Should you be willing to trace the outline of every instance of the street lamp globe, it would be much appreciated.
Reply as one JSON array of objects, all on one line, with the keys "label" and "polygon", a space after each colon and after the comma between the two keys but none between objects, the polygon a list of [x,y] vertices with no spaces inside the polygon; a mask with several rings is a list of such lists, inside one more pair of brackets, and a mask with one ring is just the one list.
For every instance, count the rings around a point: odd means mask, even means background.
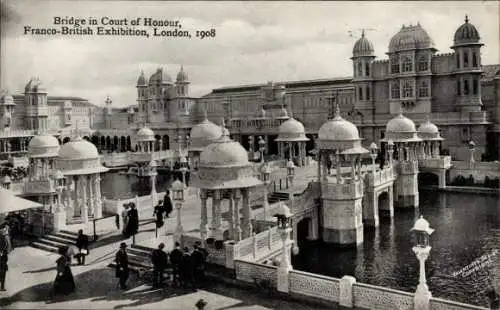
[{"label": "street lamp globe", "polygon": [[285,229],[289,228],[290,224],[290,220],[293,215],[290,210],[288,206],[283,203],[282,202],[278,208],[277,213],[273,216],[277,218],[277,224],[279,229]]},{"label": "street lamp globe", "polygon": [[429,246],[429,239],[430,235],[434,232],[434,229],[430,228],[430,225],[428,221],[424,219],[422,215],[416,221],[411,231],[414,235],[414,246],[420,248],[425,248]]},{"label": "street lamp globe", "polygon": [[471,150],[475,148],[476,145],[474,141],[470,140],[468,144],[469,149],[471,149]]},{"label": "street lamp globe", "polygon": [[170,189],[171,194],[172,192],[172,199],[174,202],[178,202],[180,203],[184,202],[184,193],[185,187],[183,183],[177,179],[171,184]]},{"label": "street lamp globe", "polygon": [[370,154],[373,155],[377,155],[378,149],[378,147],[376,143],[374,142],[373,141],[370,145]]}]

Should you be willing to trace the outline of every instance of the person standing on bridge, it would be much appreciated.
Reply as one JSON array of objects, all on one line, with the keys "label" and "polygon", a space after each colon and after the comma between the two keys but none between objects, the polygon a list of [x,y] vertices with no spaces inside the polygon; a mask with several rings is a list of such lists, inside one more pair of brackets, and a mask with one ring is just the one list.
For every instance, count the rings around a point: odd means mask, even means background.
[{"label": "person standing on bridge", "polygon": [[119,280],[119,284],[121,289],[125,289],[127,288],[126,283],[129,276],[128,256],[126,251],[127,245],[123,241],[120,245],[120,248],[116,255],[115,259],[116,265],[116,276]]},{"label": "person standing on bridge", "polygon": [[163,216],[164,212],[163,201],[160,200],[158,204],[158,205],[155,206],[153,214],[156,218],[156,228],[160,228],[163,227],[164,223]]},{"label": "person standing on bridge", "polygon": [[122,231],[123,235],[126,236],[126,231],[128,223],[128,217],[129,205],[127,204],[123,204],[123,209],[121,213],[122,223],[123,224]]},{"label": "person standing on bridge", "polygon": [[78,236],[76,242],[76,247],[77,247],[79,252],[78,252],[76,256],[78,263],[78,265],[85,265],[85,258],[89,253],[89,240],[87,235],[83,234],[83,230],[81,228],[78,232]]},{"label": "person standing on bridge", "polygon": [[1,253],[0,258],[0,291],[6,291],[5,286],[6,274],[8,270],[8,252],[5,250],[4,249]]},{"label": "person standing on bridge", "polygon": [[171,199],[169,195],[169,191],[166,191],[163,203],[163,207],[165,214],[166,218],[168,218],[173,209],[172,203]]}]

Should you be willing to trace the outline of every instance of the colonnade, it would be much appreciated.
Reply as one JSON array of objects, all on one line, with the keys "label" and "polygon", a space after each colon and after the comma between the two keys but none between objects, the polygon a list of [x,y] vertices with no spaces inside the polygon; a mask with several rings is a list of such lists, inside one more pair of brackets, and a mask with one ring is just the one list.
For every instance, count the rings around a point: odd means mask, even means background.
[{"label": "colonnade", "polygon": [[69,181],[65,193],[66,207],[68,218],[80,217],[84,223],[88,222],[90,217],[98,218],[102,217],[101,186],[100,188],[101,178],[99,174],[91,174],[89,175],[82,175],[68,176]]},{"label": "colonnade", "polygon": [[[341,184],[347,181],[343,177],[342,167],[343,167],[342,163],[341,156],[338,151],[334,152],[329,152],[319,151],[318,156],[318,163],[317,168],[318,182],[325,180],[331,174],[329,169],[334,167],[336,172],[335,183]],[[362,168],[361,155],[354,154],[350,156],[350,162],[349,166],[343,166],[346,167],[350,167],[349,176],[349,184],[362,179]],[[329,159],[331,162],[331,167],[327,164]]]},{"label": "colonnade", "polygon": [[50,175],[54,168],[54,159],[52,158],[31,158],[29,167],[30,171],[29,176],[30,181],[35,180],[46,179],[50,177]]},{"label": "colonnade", "polygon": [[290,153],[288,157],[293,159],[297,158],[298,160],[298,165],[301,166],[305,166],[306,158],[307,157],[306,150],[306,142],[304,141],[297,142],[295,141],[278,141],[278,151],[280,158],[285,159],[289,159],[286,156],[285,151],[287,147]]}]

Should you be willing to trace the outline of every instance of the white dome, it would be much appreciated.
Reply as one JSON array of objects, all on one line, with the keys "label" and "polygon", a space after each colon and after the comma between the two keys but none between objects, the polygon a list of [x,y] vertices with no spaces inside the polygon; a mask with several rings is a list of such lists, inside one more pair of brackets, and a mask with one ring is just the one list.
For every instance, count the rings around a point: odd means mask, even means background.
[{"label": "white dome", "polygon": [[302,123],[298,121],[292,117],[279,126],[279,132],[280,134],[284,133],[289,134],[289,133],[294,134],[301,134],[305,133],[305,129]]},{"label": "white dome", "polygon": [[323,124],[319,130],[318,135],[318,140],[337,141],[351,141],[360,140],[359,133],[357,127],[352,123],[348,121],[337,115],[334,119],[330,120]]},{"label": "white dome", "polygon": [[421,215],[417,221],[415,222],[414,227],[410,230],[415,231],[424,231],[428,233],[429,234],[433,234],[431,233],[435,230],[431,228],[430,229],[430,225],[428,221],[424,219],[422,215]]},{"label": "white dome", "polygon": [[99,154],[97,148],[90,142],[80,138],[73,139],[75,140],[67,143],[62,146],[59,151],[59,159],[66,160],[81,160],[94,159],[99,158]]},{"label": "white dome", "polygon": [[155,139],[154,135],[155,136],[154,132],[150,129],[146,127],[142,127],[137,133],[138,139],[140,141],[154,141]]},{"label": "white dome", "polygon": [[8,93],[4,93],[4,94],[0,96],[0,104],[7,105],[15,105],[13,96]]},{"label": "white dome", "polygon": [[38,135],[33,137],[30,141],[28,147],[28,153],[29,157],[33,158],[38,157],[54,157],[58,156],[59,151],[60,147],[58,140],[53,136],[44,134],[45,135]]},{"label": "white dome", "polygon": [[410,133],[412,133],[416,132],[416,127],[413,121],[410,119],[401,114],[399,114],[399,115],[389,121],[386,126],[386,132]]},{"label": "white dome", "polygon": [[231,140],[227,136],[223,136],[220,140],[216,141],[208,146],[201,152],[199,166],[220,167],[231,167],[246,166],[250,165],[248,158],[248,154],[241,144],[235,141]]},{"label": "white dome", "polygon": [[439,133],[439,130],[437,126],[428,120],[426,122],[421,124],[418,129],[418,132],[421,133],[435,134]]},{"label": "white dome", "polygon": [[205,119],[205,120],[198,124],[193,127],[192,128],[190,132],[190,138],[191,140],[196,139],[217,139],[221,137],[222,133],[221,127],[215,124],[207,119]]}]

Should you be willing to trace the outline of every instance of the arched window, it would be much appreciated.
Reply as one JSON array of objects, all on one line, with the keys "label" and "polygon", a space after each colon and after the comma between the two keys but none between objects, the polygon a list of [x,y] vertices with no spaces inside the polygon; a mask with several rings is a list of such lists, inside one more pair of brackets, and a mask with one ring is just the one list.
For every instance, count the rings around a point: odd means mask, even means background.
[{"label": "arched window", "polygon": [[391,85],[391,98],[394,99],[399,99],[400,97],[400,88],[399,81],[393,81]]},{"label": "arched window", "polygon": [[370,86],[366,86],[366,100],[370,100]]},{"label": "arched window", "polygon": [[362,64],[360,61],[358,64],[358,76],[362,76],[363,75],[362,72],[363,67],[362,69]]},{"label": "arched window", "polygon": [[402,59],[403,72],[409,72],[413,71],[413,60],[411,56],[407,55],[405,55]]},{"label": "arched window", "polygon": [[365,63],[365,70],[366,76],[370,76],[370,65],[369,63]]},{"label": "arched window", "polygon": [[459,79],[457,82],[457,92],[458,96],[461,96],[462,94],[461,87],[461,83]]},{"label": "arched window", "polygon": [[403,83],[403,88],[402,86],[403,94],[403,98],[410,98],[414,96],[413,84],[411,80],[404,80]]},{"label": "arched window", "polygon": [[469,65],[468,53],[469,52],[465,51],[463,53],[463,61],[464,67],[468,67]]},{"label": "arched window", "polygon": [[399,73],[400,71],[399,59],[399,55],[393,55],[390,60],[391,64],[391,73]]},{"label": "arched window", "polygon": [[478,67],[477,54],[475,51],[472,53],[472,57],[473,67]]},{"label": "arched window", "polygon": [[419,97],[420,97],[424,98],[429,96],[429,84],[427,80],[424,80],[420,82],[419,89]]},{"label": "arched window", "polygon": [[469,82],[466,78],[464,81],[464,95],[469,95]]},{"label": "arched window", "polygon": [[420,56],[419,61],[419,71],[427,71],[428,69],[428,62],[426,57],[424,56]]},{"label": "arched window", "polygon": [[473,84],[473,94],[476,95],[478,94],[478,80],[476,79],[474,79],[472,80]]},{"label": "arched window", "polygon": [[358,96],[359,100],[363,100],[363,96],[362,87],[359,87],[358,90]]}]

